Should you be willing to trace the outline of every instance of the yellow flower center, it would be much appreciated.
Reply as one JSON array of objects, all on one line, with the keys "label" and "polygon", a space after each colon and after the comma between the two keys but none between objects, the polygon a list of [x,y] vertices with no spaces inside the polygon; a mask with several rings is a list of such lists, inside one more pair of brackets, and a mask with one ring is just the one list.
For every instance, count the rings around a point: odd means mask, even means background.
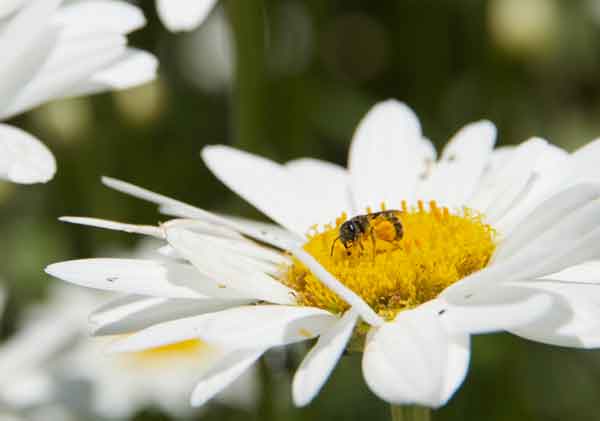
[{"label": "yellow flower center", "polygon": [[[348,218],[343,214],[334,225],[326,225],[322,230],[314,229],[303,248],[342,283],[359,295],[382,317],[389,320],[394,318],[399,311],[416,306],[432,299],[451,284],[486,266],[495,248],[496,231],[489,225],[484,223],[481,215],[467,208],[452,214],[447,208],[440,208],[432,200],[428,209],[419,201],[418,206],[409,208],[403,201],[401,210],[392,210],[376,213],[370,211],[360,219],[364,230],[356,230],[354,237],[339,230]],[[293,257],[293,263],[284,271],[283,282],[298,292],[298,304],[322,308],[335,313],[342,313],[350,306],[316,277],[297,259]],[[354,217],[350,222],[358,220]]]}]

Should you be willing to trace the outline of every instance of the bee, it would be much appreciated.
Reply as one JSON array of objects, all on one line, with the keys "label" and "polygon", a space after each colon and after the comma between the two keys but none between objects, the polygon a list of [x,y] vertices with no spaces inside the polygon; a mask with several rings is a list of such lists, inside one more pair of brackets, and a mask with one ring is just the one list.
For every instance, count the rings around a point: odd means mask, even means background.
[{"label": "bee", "polygon": [[403,236],[403,226],[398,216],[402,212],[398,210],[386,210],[378,212],[358,215],[348,220],[341,225],[339,229],[339,236],[333,242],[330,255],[332,256],[335,244],[338,240],[342,242],[346,250],[348,255],[350,255],[350,248],[356,243],[363,249],[361,239],[366,235],[370,236],[373,246],[375,252],[375,244],[374,221],[383,219],[389,222],[393,225],[395,232],[395,236],[392,240],[400,240]]}]

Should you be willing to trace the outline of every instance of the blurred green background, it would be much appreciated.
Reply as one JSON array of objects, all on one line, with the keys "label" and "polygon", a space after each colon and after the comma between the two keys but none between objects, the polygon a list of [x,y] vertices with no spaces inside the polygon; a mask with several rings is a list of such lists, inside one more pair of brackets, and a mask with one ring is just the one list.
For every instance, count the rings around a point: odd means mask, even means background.
[{"label": "blurred green background", "polygon": [[[58,282],[44,275],[43,267],[52,262],[73,258],[108,255],[112,249],[135,247],[136,236],[62,224],[56,221],[60,215],[86,215],[137,223],[155,223],[162,218],[151,205],[104,189],[98,180],[102,174],[120,178],[208,209],[261,218],[260,214],[228,191],[204,167],[198,155],[203,145],[223,142],[282,161],[306,155],[345,164],[348,145],[357,122],[375,102],[393,97],[408,103],[420,116],[425,134],[440,147],[462,124],[487,117],[499,127],[499,144],[518,143],[535,134],[571,151],[600,134],[600,0],[384,0],[371,2],[352,0],[224,0],[201,28],[191,33],[169,34],[158,21],[152,0],[140,2],[149,24],[131,37],[131,44],[154,52],[162,62],[158,81],[134,90],[48,104],[10,122],[40,137],[56,154],[59,169],[55,180],[43,186],[0,185],[0,275],[9,289],[8,313],[2,321],[3,336],[9,336],[26,304],[43,296],[49,283]],[[503,334],[474,338],[471,369],[464,385],[445,408],[435,412],[433,420],[597,420],[600,416],[600,353],[548,347]],[[315,402],[304,410],[292,408],[288,374],[262,370],[264,394],[255,414],[211,406],[201,417],[208,420],[335,420],[388,419],[388,406],[369,392],[361,377],[359,357],[345,357]],[[284,366],[291,374],[299,362],[303,347],[288,349]],[[165,420],[170,418],[151,409],[136,416],[137,420]]]}]

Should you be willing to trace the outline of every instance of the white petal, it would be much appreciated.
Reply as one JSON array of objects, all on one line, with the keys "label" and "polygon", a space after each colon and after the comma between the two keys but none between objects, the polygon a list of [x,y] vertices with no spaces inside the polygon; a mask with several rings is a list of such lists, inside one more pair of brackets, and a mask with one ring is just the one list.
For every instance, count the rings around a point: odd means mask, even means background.
[{"label": "white petal", "polygon": [[245,306],[219,312],[210,322],[205,324],[200,330],[199,337],[207,342],[219,344],[228,347],[258,347],[263,348],[284,345],[313,338],[328,330],[338,318],[325,310],[308,307],[272,305],[260,305],[258,306]]},{"label": "white petal", "polygon": [[187,0],[156,0],[157,11],[162,22],[169,30],[174,32],[179,31],[189,31],[200,25],[206,18],[215,5],[217,0],[195,0],[191,2]]},{"label": "white petal", "polygon": [[289,257],[277,250],[267,247],[262,246],[255,242],[251,241],[235,232],[222,227],[208,225],[202,221],[177,219],[169,221],[163,224],[162,228],[166,231],[173,229],[183,229],[194,234],[194,238],[199,241],[206,241],[216,248],[246,257],[256,260],[256,264],[261,262],[267,264],[271,267],[275,267],[290,263]]},{"label": "white petal", "polygon": [[115,63],[108,68],[94,75],[92,81],[104,86],[108,89],[125,89],[149,82],[155,78],[158,65],[156,57],[144,51],[133,49],[128,49],[125,55]]},{"label": "white petal", "polygon": [[423,192],[420,185],[418,199],[435,200],[446,207],[461,207],[474,192],[488,162],[496,137],[496,128],[490,121],[482,121],[464,126],[450,141],[444,149],[440,162],[435,165],[432,173],[424,183],[428,185]]},{"label": "white petal", "polygon": [[276,222],[303,237],[314,224],[332,223],[344,211],[351,211],[346,171],[334,165],[314,160],[302,160],[294,161],[284,166],[264,158],[221,145],[205,147],[201,153],[207,167],[229,188]]},{"label": "white petal", "polygon": [[542,279],[554,280],[574,283],[595,284],[600,283],[600,261],[590,261],[579,265],[570,267],[569,267],[559,272],[549,275]]},{"label": "white petal", "polygon": [[400,313],[393,322],[386,323],[380,327],[372,329],[368,336],[363,357],[363,374],[368,385],[375,394],[385,401],[395,404],[417,404],[435,408],[444,404],[464,379],[467,367],[468,353],[464,348],[468,342],[464,335],[451,335],[446,332],[437,314],[427,309],[418,308]]},{"label": "white petal", "polygon": [[300,185],[301,189],[299,193],[315,201],[309,206],[314,206],[319,209],[318,216],[325,221],[330,220],[334,220],[343,212],[350,214],[355,214],[358,210],[353,208],[349,183],[349,174],[346,169],[340,166],[329,162],[311,158],[302,158],[290,161],[285,164],[285,167],[295,179],[301,180]]},{"label": "white petal", "polygon": [[479,182],[474,193],[465,203],[469,208],[479,210],[486,209],[490,206],[491,202],[495,197],[494,186],[499,183],[502,176],[502,171],[504,167],[513,158],[515,146],[501,146],[493,150]]},{"label": "white petal", "polygon": [[111,350],[118,352],[138,351],[194,338],[199,338],[209,343],[222,345],[228,348],[267,348],[310,339],[319,335],[328,329],[336,321],[337,317],[323,310],[307,307],[272,305],[257,305],[255,306],[241,306],[237,308],[167,322],[152,326],[115,343]]},{"label": "white petal", "polygon": [[50,28],[47,21],[49,17],[60,4],[60,0],[51,0],[49,1],[31,1],[23,7],[19,11],[2,29],[0,36],[0,51],[3,51],[2,64],[0,68],[0,118],[7,118],[9,115],[5,108],[10,107],[17,93],[31,81],[53,50],[58,41],[58,29]]},{"label": "white petal", "polygon": [[461,303],[468,298],[500,283],[506,283],[514,281],[523,281],[543,277],[560,271],[569,267],[600,258],[600,251],[597,246],[600,241],[600,226],[574,241],[570,241],[566,244],[561,242],[543,247],[528,249],[523,253],[518,253],[514,257],[492,265],[463,279],[444,290],[442,294],[445,299],[454,302]]},{"label": "white petal", "polygon": [[65,91],[65,96],[75,96],[86,95],[101,92],[108,90],[122,90],[137,86],[151,81],[156,78],[158,63],[156,57],[151,54],[144,51],[129,48],[119,59],[108,67],[99,71],[92,75],[86,80],[80,82]]},{"label": "white petal", "polygon": [[378,326],[383,323],[383,319],[358,295],[339,281],[332,275],[311,255],[305,251],[300,247],[291,249],[291,252],[305,265],[306,265],[315,276],[328,287],[348,303],[362,318],[366,322],[374,326]]},{"label": "white petal", "polygon": [[3,0],[0,4],[0,18],[3,18],[8,15],[13,13],[21,7],[25,2],[25,0]]},{"label": "white petal", "polygon": [[32,108],[46,101],[63,96],[76,85],[85,81],[92,75],[119,59],[126,52],[126,40],[124,36],[110,33],[104,34],[90,34],[79,43],[71,42],[59,44],[33,79],[23,88],[4,112],[4,116],[16,114]]},{"label": "white petal", "polygon": [[267,274],[263,265],[259,265],[257,260],[235,253],[190,231],[178,228],[166,228],[167,242],[179,253],[186,258],[199,272],[212,279],[218,279],[221,286],[240,292],[244,297],[252,297],[274,303],[290,304],[295,302],[293,291]]},{"label": "white petal", "polygon": [[219,311],[229,308],[251,303],[247,300],[204,299],[171,299],[159,297],[146,297],[133,295],[120,298],[109,303],[94,311],[90,316],[89,320],[92,325],[92,334],[97,335],[110,335],[123,334],[135,332],[155,324],[185,317]]},{"label": "white petal", "polygon": [[123,34],[127,34],[144,26],[146,21],[142,12],[139,8],[125,2],[110,0],[89,0],[75,3],[67,4],[59,9],[52,17],[52,22],[57,25],[66,27],[69,32],[74,31],[82,31],[99,30]]},{"label": "white petal", "polygon": [[438,313],[447,330],[451,332],[473,334],[487,333],[505,330],[527,324],[547,314],[552,309],[553,301],[549,295],[519,285],[500,285],[493,286],[488,289],[463,298],[462,302],[453,299],[446,303],[443,302],[444,292],[439,299],[440,305]]},{"label": "white petal", "polygon": [[594,277],[595,283],[578,282],[577,278],[565,280],[552,279],[528,281],[518,283],[541,293],[551,295],[554,301],[551,311],[544,317],[533,321],[529,324],[511,329],[511,332],[523,337],[536,341],[555,345],[582,348],[600,348],[600,323],[597,316],[600,309],[600,300],[598,299],[600,290],[600,278],[598,274],[598,266],[586,276],[585,264],[578,270],[583,277]]},{"label": "white petal", "polygon": [[486,209],[478,209],[486,215],[486,219],[492,222],[499,220],[515,203],[519,197],[532,181],[536,162],[546,149],[548,143],[544,140],[539,138],[533,138],[521,144],[513,151],[511,160],[504,167],[500,176],[495,180],[497,184],[492,186],[487,187],[494,190],[494,198]]},{"label": "white petal", "polygon": [[571,156],[576,172],[577,181],[581,180],[590,179],[596,180],[600,178],[600,169],[598,166],[598,160],[600,157],[600,139],[596,139],[575,151]]},{"label": "white petal", "polygon": [[449,343],[446,366],[443,382],[441,397],[441,402],[447,402],[459,388],[464,380],[468,371],[470,356],[470,335],[449,335]]},{"label": "white petal", "polygon": [[52,264],[46,268],[46,272],[51,275],[76,284],[97,289],[168,298],[194,298],[199,299],[208,297],[217,298],[243,298],[233,292],[218,286],[216,282],[204,277],[188,265],[147,260],[131,259],[95,258],[68,261]]},{"label": "white petal", "polygon": [[[494,256],[494,261],[502,261],[535,244],[548,245],[558,240],[563,241],[569,241],[568,239],[580,237],[584,233],[595,226],[594,214],[600,197],[600,183],[586,183],[574,186],[555,195],[539,205],[535,210],[525,217],[510,236],[500,244]],[[579,230],[575,230],[573,224],[583,226]]]},{"label": "white petal", "polygon": [[85,217],[75,217],[65,216],[58,219],[63,222],[78,224],[101,228],[140,234],[147,235],[163,239],[164,235],[161,228],[147,225],[139,225],[129,224],[112,221],[101,219]]},{"label": "white petal", "polygon": [[388,100],[374,106],[362,120],[355,132],[349,152],[349,165],[352,192],[356,210],[362,210],[369,206],[376,210],[384,201],[388,208],[398,208],[402,200],[413,202],[418,179],[426,170],[431,159],[430,148],[424,147],[428,141],[422,138],[420,125],[417,117],[411,109],[404,104],[393,100]]},{"label": "white petal", "polygon": [[208,235],[214,238],[237,240],[245,239],[239,232],[226,227],[202,220],[190,218],[181,219],[176,219],[168,221],[161,226],[164,228],[183,228],[198,234]]},{"label": "white petal", "polygon": [[316,345],[312,348],[295,373],[292,386],[293,399],[296,406],[304,406],[310,403],[320,390],[333,370],[344,350],[351,336],[358,317],[358,314],[350,310],[328,330],[323,333],[319,338]]},{"label": "white petal", "polygon": [[3,124],[0,124],[0,179],[4,179],[18,183],[29,184],[49,181],[54,176],[56,169],[56,163],[53,156],[47,147],[34,137],[20,129]]},{"label": "white petal", "polygon": [[202,405],[232,383],[248,369],[264,352],[263,350],[243,350],[234,352],[228,355],[207,372],[199,382],[192,393],[191,400],[191,405],[196,407]]},{"label": "white petal", "polygon": [[511,233],[519,221],[545,200],[568,187],[583,181],[577,178],[575,164],[567,152],[556,146],[547,144],[540,152],[532,166],[532,170],[530,178],[524,189],[503,215],[495,223],[496,228],[505,233]]},{"label": "white petal", "polygon": [[288,244],[293,244],[299,240],[299,237],[282,227],[272,223],[257,221],[235,216],[228,215],[224,215],[224,217],[240,226],[246,227],[246,229],[267,233],[270,235],[281,238],[286,239]]},{"label": "white petal", "polygon": [[[263,242],[282,249],[288,249],[290,246],[289,235],[284,238],[280,238],[274,232],[261,229],[243,224],[238,224],[234,221],[228,219],[211,213],[204,210],[165,196],[134,185],[123,181],[103,176],[102,181],[106,186],[121,192],[159,205],[171,209],[176,209],[179,211],[185,211],[189,217],[197,218],[203,220],[226,227],[244,234]],[[296,242],[300,241],[297,238]]]},{"label": "white petal", "polygon": [[[11,49],[11,53],[16,50],[16,47],[21,47],[18,56],[3,58],[3,65],[0,69],[0,95],[0,119],[6,120],[18,113],[13,110],[14,106],[13,102],[17,100],[19,93],[38,75],[41,68],[48,59],[57,42],[58,32],[49,30],[38,34],[38,38],[23,41],[28,41],[33,45],[22,44]],[[0,48],[2,48],[4,39],[0,36]]]}]

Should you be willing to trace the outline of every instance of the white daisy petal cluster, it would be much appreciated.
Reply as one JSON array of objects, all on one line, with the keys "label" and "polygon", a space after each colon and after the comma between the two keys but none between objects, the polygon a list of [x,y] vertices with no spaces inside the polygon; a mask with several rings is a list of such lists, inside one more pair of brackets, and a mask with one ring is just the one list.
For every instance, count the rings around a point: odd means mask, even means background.
[{"label": "white daisy petal cluster", "polygon": [[[468,368],[470,335],[504,330],[544,343],[586,348],[599,346],[596,289],[600,280],[600,169],[600,141],[595,141],[570,154],[536,137],[513,147],[494,148],[496,129],[488,120],[469,124],[452,137],[438,158],[431,142],[423,136],[418,118],[408,106],[392,100],[377,104],[360,123],[351,145],[348,169],[314,159],[298,159],[282,165],[226,146],[205,147],[203,161],[223,183],[276,222],[278,226],[220,216],[118,180],[104,178],[105,185],[159,205],[162,212],[177,217],[159,226],[135,225],[90,218],[63,218],[67,221],[152,236],[166,241],[161,251],[167,260],[117,259],[85,259],[52,264],[47,273],[78,285],[139,296],[133,300],[124,299],[92,318],[96,335],[129,334],[112,345],[112,351],[135,352],[197,340],[210,345],[218,355],[210,369],[201,375],[191,397],[192,405],[201,405],[233,381],[269,348],[319,338],[297,370],[292,386],[295,404],[308,405],[323,385],[345,349],[363,351],[363,376],[374,393],[393,404],[414,403],[434,407],[444,405],[462,383]],[[374,224],[370,240],[341,243],[343,223],[361,215]],[[403,237],[393,230],[402,221]]]},{"label": "white daisy petal cluster", "polygon": [[159,17],[165,26],[172,32],[186,31],[190,31],[198,27],[205,21],[209,14],[215,6],[218,0],[196,0],[192,1],[184,0],[156,0],[156,6]]},{"label": "white daisy petal cluster", "polygon": [[[110,0],[84,0],[62,4],[62,0],[11,0],[0,5],[0,50],[4,53],[0,73],[0,120],[6,120],[52,99],[89,94],[112,89],[124,89],[150,81],[155,77],[157,65],[156,58],[149,53],[127,47],[127,34],[145,25],[145,18],[138,8],[122,1]],[[57,167],[54,158],[46,146],[33,136],[17,128],[0,123],[0,179],[27,184],[49,181],[53,176]]]},{"label": "white daisy petal cluster", "polygon": [[[104,348],[120,337],[107,335],[108,325],[104,337],[93,340],[80,340],[64,355],[57,370],[61,375],[62,379],[75,384],[87,384],[91,392],[88,413],[109,418],[126,419],[146,408],[155,407],[176,417],[192,416],[191,409],[187,403],[189,392],[195,384],[198,374],[209,368],[217,356],[211,347],[191,341],[178,347],[168,347],[150,352],[123,354],[107,354]],[[102,325],[116,316],[115,312],[122,308],[153,309],[156,313],[145,316],[159,321],[164,319],[166,308],[161,302],[163,298],[143,297],[131,295],[100,305],[104,298],[85,290],[98,308],[90,317],[93,326]],[[216,397],[219,402],[228,406],[249,409],[255,405],[258,391],[256,370],[252,368],[233,385],[233,389]],[[141,244],[136,250],[133,257],[142,258],[161,258],[155,251],[156,241],[149,241]],[[133,329],[140,321],[132,312],[129,322]],[[180,306],[191,305],[180,299]],[[64,301],[68,303],[77,305],[74,300]],[[144,323],[152,323],[149,318]]]},{"label": "white daisy petal cluster", "polygon": [[[208,369],[217,355],[210,346],[190,342],[178,348],[173,347],[155,351],[129,354],[106,354],[105,347],[116,339],[112,336],[88,340],[89,327],[85,316],[91,306],[99,308],[91,317],[93,322],[109,317],[113,308],[136,303],[140,308],[149,303],[130,296],[106,304],[106,295],[89,289],[75,288],[62,283],[53,285],[46,300],[28,308],[15,333],[0,344],[0,420],[5,415],[3,411],[33,419],[33,413],[40,412],[45,415],[42,419],[48,419],[48,408],[60,408],[64,411],[105,419],[125,419],[148,407],[155,407],[175,416],[190,416],[192,411],[187,403],[189,392],[196,382],[198,373]],[[215,397],[221,404],[244,409],[252,409],[258,400],[257,371],[251,367],[231,388]],[[136,255],[156,256],[154,241],[136,251]],[[158,312],[156,316],[160,320],[160,299],[153,298],[151,303]],[[4,300],[4,291],[0,289],[0,306]],[[136,324],[132,318],[129,323]],[[44,339],[41,347],[40,338]],[[61,417],[51,419],[67,419]]]}]

